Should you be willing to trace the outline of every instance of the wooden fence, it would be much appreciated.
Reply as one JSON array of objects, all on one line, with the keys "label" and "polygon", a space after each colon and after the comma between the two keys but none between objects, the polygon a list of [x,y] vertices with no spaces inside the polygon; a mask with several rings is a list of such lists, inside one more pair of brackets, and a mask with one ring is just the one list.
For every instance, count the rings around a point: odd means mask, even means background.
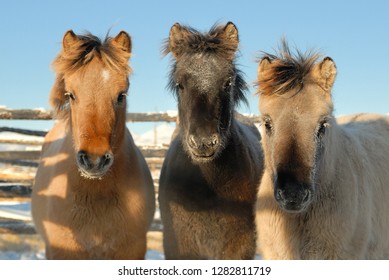
[{"label": "wooden fence", "polygon": [[[19,144],[39,147],[35,150],[21,151],[0,151],[0,163],[6,164],[10,166],[14,166],[27,167],[34,171],[30,174],[19,173],[5,174],[0,168],[0,201],[10,200],[19,201],[29,201],[30,199],[32,184],[40,156],[40,147],[43,141],[43,137],[39,140],[13,139],[0,139],[0,144]],[[28,109],[20,109],[16,110],[0,107],[0,120],[51,120],[52,116],[51,112],[46,110],[36,109],[32,110]],[[168,147],[167,145],[159,145],[155,146],[139,147],[150,167],[154,174],[158,174]],[[29,234],[34,234],[35,230],[31,222],[22,221],[17,219],[6,219],[0,216],[0,233]],[[176,122],[176,115],[167,113],[127,113],[127,122]],[[23,135],[44,136],[47,132],[24,129],[19,129],[6,126],[7,127],[0,127],[0,132],[15,132]],[[161,225],[160,220],[155,219],[153,224],[151,230],[161,230]],[[259,122],[258,116],[244,116],[255,122]],[[158,176],[154,176],[154,183],[158,193]]]}]

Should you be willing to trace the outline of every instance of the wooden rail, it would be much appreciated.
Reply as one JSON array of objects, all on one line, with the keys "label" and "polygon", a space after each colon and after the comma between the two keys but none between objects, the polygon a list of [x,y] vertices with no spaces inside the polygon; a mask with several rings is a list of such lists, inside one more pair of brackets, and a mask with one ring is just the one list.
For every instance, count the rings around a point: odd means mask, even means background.
[{"label": "wooden rail", "polygon": [[[49,120],[53,119],[52,112],[47,110],[41,109],[12,109],[0,107],[0,119],[7,120]],[[176,122],[177,116],[176,112],[169,113],[163,112],[158,112],[154,113],[127,113],[127,122]],[[243,117],[257,123],[261,122],[260,121],[260,117],[255,115],[245,115]],[[243,116],[242,115],[238,113],[239,116]]]},{"label": "wooden rail", "polygon": [[[9,120],[52,120],[53,118],[52,112],[47,110],[41,109],[14,109],[4,108],[0,107],[0,119]],[[177,117],[176,113],[169,114],[169,113],[162,112],[160,113],[127,113],[127,121],[130,122],[175,122]]]},{"label": "wooden rail", "polygon": [[[41,152],[40,150],[33,150],[29,151],[0,151],[0,162],[3,160],[28,160],[32,161],[35,160],[39,160]],[[142,153],[146,158],[155,157],[164,157],[166,153],[167,149],[167,147],[157,148],[159,147],[139,147]]]}]

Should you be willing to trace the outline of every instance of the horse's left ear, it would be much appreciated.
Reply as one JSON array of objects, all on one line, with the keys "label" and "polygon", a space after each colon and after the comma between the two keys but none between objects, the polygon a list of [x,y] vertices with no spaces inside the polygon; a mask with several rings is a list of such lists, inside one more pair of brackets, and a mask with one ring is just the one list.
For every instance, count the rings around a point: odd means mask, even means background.
[{"label": "horse's left ear", "polygon": [[228,22],[222,30],[218,35],[218,36],[221,40],[223,42],[224,48],[229,59],[233,60],[235,58],[235,54],[238,48],[239,42],[239,40],[238,31],[236,27],[232,22]]},{"label": "horse's left ear", "polygon": [[313,69],[312,74],[314,79],[323,89],[324,90],[329,93],[331,90],[335,80],[337,71],[336,66],[334,62],[330,57],[325,57],[321,63],[315,65]]},{"label": "horse's left ear", "polygon": [[117,36],[112,39],[112,43],[119,48],[128,53],[131,53],[132,49],[132,43],[131,38],[127,32],[123,31],[121,31]]}]

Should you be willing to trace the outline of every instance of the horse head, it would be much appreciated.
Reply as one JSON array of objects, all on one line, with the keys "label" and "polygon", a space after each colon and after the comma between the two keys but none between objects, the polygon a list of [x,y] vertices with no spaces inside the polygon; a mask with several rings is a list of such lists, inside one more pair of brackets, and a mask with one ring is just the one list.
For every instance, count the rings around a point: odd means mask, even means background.
[{"label": "horse head", "polygon": [[50,101],[58,118],[69,119],[77,163],[80,172],[84,177],[92,179],[99,178],[105,175],[114,162],[116,151],[124,139],[126,115],[126,97],[129,86],[128,77],[131,71],[128,62],[131,52],[131,40],[129,35],[123,31],[113,38],[107,37],[104,42],[92,35],[77,35],[72,31],[68,31],[64,36],[61,51],[53,63],[57,76],[50,97]]},{"label": "horse head", "polygon": [[240,101],[246,102],[243,92],[247,88],[240,72],[236,69],[234,61],[239,42],[237,27],[230,22],[223,26],[214,26],[208,33],[201,33],[189,27],[183,26],[177,23],[172,26],[166,46],[165,53],[172,53],[174,61],[170,78],[170,87],[176,94],[178,101],[178,105],[181,135],[184,148],[195,162],[208,162],[217,157],[223,149],[230,133],[230,128],[233,118],[235,105]]},{"label": "horse head", "polygon": [[333,106],[331,98],[331,91],[336,75],[336,67],[332,59],[327,57],[317,64],[319,56],[313,53],[309,54],[303,54],[299,52],[295,56],[291,53],[285,41],[279,55],[265,54],[258,66],[258,81],[260,97],[260,109],[262,116],[262,139],[265,155],[265,164],[270,171],[273,181],[275,198],[281,208],[289,212],[301,212],[307,209],[313,200],[318,187],[317,182],[317,176],[322,156],[331,133],[330,127],[334,120],[332,116]]}]

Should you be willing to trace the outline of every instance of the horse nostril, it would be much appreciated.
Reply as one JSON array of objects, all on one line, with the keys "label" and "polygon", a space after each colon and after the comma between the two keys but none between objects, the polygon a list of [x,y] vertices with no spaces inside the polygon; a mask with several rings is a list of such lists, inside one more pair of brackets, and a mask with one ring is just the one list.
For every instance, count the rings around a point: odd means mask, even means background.
[{"label": "horse nostril", "polygon": [[210,141],[211,146],[215,146],[216,145],[219,143],[219,138],[215,133],[211,138],[211,143]]},{"label": "horse nostril", "polygon": [[194,135],[189,135],[188,141],[189,139],[189,145],[192,147],[197,147],[196,141]]},{"label": "horse nostril", "polygon": [[279,200],[284,199],[284,194],[282,190],[278,188],[276,191],[276,198]]},{"label": "horse nostril", "polygon": [[82,151],[81,151],[77,153],[77,161],[80,166],[86,169],[89,169],[91,165],[89,159],[89,158],[86,152]]},{"label": "horse nostril", "polygon": [[112,163],[113,159],[113,155],[110,153],[106,153],[105,155],[101,157],[101,162],[100,166],[103,168],[110,165]]},{"label": "horse nostril", "polygon": [[305,190],[305,195],[303,199],[303,203],[305,203],[309,200],[310,196],[310,191],[309,190]]}]

